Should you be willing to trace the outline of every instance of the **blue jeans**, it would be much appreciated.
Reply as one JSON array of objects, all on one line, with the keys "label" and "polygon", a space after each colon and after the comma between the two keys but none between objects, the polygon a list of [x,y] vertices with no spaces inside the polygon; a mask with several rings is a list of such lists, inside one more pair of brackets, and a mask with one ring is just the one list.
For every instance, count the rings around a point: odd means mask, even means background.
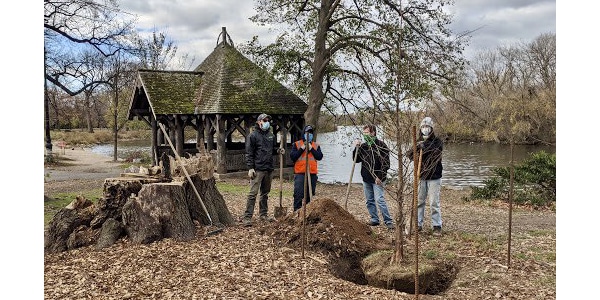
[{"label": "blue jeans", "polygon": [[[304,197],[304,182],[305,174],[295,174],[294,177],[293,210],[296,211],[302,207],[302,200]],[[310,174],[311,180],[312,196],[316,195],[316,186],[318,177],[317,174]],[[307,205],[312,197],[307,197],[306,203]],[[307,189],[307,193],[309,192]],[[308,185],[307,188],[308,190]]]},{"label": "blue jeans", "polygon": [[377,208],[381,212],[385,225],[392,224],[394,223],[390,215],[384,196],[384,189],[383,182],[381,185],[377,185],[374,183],[368,183],[363,181],[363,187],[364,193],[366,200],[366,206],[370,216],[370,221],[374,223],[380,223]]},{"label": "blue jeans", "polygon": [[431,219],[432,226],[442,226],[441,210],[440,203],[441,180],[442,179],[428,180],[420,180],[418,192],[418,226],[422,228],[424,221],[424,217],[426,202],[426,198],[429,198],[430,203]]}]

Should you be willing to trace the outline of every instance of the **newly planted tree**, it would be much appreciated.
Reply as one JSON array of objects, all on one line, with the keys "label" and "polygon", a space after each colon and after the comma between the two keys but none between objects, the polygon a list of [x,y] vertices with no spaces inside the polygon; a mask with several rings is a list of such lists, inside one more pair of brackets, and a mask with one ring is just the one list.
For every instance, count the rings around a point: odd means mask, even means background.
[{"label": "newly planted tree", "polygon": [[[383,126],[395,141],[391,154],[398,158],[399,182],[394,192],[402,210],[403,204],[405,169],[402,158],[402,148],[409,140],[409,126],[416,123],[417,116],[408,112],[413,107],[423,108],[427,99],[431,98],[439,87],[454,80],[455,72],[463,67],[464,62],[461,58],[465,36],[456,36],[448,28],[452,17],[442,8],[451,1],[364,1],[360,3],[334,0],[308,1],[287,1],[257,0],[258,14],[251,19],[257,23],[274,25],[281,31],[275,42],[263,47],[256,38],[243,49],[258,63],[269,68],[280,80],[289,84],[300,95],[307,95],[308,108],[304,119],[310,124],[317,124],[323,107],[331,113],[354,114],[362,117],[352,122],[356,125],[367,122]],[[402,242],[398,242],[394,262],[401,262],[403,257]],[[399,212],[397,230],[402,231],[404,222],[403,213]],[[401,232],[399,240],[403,240]]]}]

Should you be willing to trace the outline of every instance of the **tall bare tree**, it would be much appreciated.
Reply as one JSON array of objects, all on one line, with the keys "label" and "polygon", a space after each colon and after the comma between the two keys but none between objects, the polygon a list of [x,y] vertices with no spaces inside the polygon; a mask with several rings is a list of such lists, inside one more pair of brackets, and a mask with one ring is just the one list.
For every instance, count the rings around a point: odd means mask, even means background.
[{"label": "tall bare tree", "polygon": [[[431,96],[439,85],[447,84],[464,65],[461,55],[466,36],[455,36],[448,28],[452,17],[441,8],[452,3],[444,0],[420,0],[416,1],[370,0],[358,2],[333,0],[293,1],[257,0],[257,14],[252,19],[255,23],[275,25],[281,31],[275,43],[262,47],[256,38],[242,49],[258,63],[270,68],[279,79],[290,84],[299,95],[307,95],[308,108],[304,119],[311,124],[317,124],[322,108],[334,113],[340,109],[345,115],[351,112],[363,117],[353,123],[366,122],[384,125],[396,140],[397,149],[393,151],[401,164],[401,147],[408,138],[411,118],[400,119],[403,111]],[[398,201],[402,207],[403,188],[399,183],[397,193]],[[402,249],[397,249],[396,262],[402,261]]]},{"label": "tall bare tree", "polygon": [[257,15],[252,18],[255,23],[276,25],[274,30],[280,30],[280,34],[274,43],[262,47],[256,38],[242,49],[258,63],[269,67],[279,79],[291,85],[299,95],[307,95],[308,108],[304,116],[308,123],[316,124],[322,107],[335,107],[331,103],[336,102],[341,106],[352,105],[355,98],[369,98],[369,83],[357,67],[363,59],[377,59],[380,66],[388,63],[390,52],[395,51],[395,40],[389,40],[389,35],[384,33],[396,30],[400,32],[399,23],[403,19],[405,32],[401,47],[420,60],[421,64],[428,67],[422,70],[428,76],[442,75],[441,69],[452,69],[461,68],[461,62],[455,58],[462,50],[461,41],[453,36],[447,26],[450,22],[450,16],[443,11],[442,6],[449,5],[451,1],[412,1],[403,4],[399,1],[386,0],[382,1],[369,0],[360,2],[330,0],[310,1],[292,1],[256,0]]},{"label": "tall bare tree", "polygon": [[138,35],[132,37],[133,50],[130,52],[140,60],[139,64],[141,68],[155,70],[164,70],[168,69],[177,52],[178,48],[173,41],[167,41],[167,37],[165,33],[159,32],[155,29],[150,37],[144,38]]},{"label": "tall bare tree", "polygon": [[129,18],[119,8],[116,0],[70,0],[62,1],[44,0],[44,57],[45,95],[44,99],[45,119],[45,139],[46,155],[52,155],[52,146],[50,134],[48,103],[48,83],[58,87],[72,96],[79,94],[89,87],[99,83],[92,81],[82,85],[75,83],[74,80],[82,75],[82,64],[70,58],[71,51],[86,48],[94,49],[99,54],[105,56],[113,55],[122,48],[121,39],[131,31],[134,21]]}]

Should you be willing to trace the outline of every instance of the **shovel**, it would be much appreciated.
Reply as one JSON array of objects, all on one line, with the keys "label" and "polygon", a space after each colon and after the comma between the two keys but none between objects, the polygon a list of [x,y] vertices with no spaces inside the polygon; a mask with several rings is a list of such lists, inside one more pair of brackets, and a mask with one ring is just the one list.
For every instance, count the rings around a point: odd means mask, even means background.
[{"label": "shovel", "polygon": [[224,227],[215,225],[207,209],[188,172],[186,168],[181,161],[181,158],[177,152],[170,139],[165,129],[163,124],[159,123],[158,124],[164,135],[172,151],[174,152],[176,160],[180,165],[182,170],[183,171],[195,194],[200,203],[202,208],[206,215],[209,221],[209,226],[214,226],[218,228],[205,234],[208,236],[219,233],[223,231]]},{"label": "shovel", "polygon": [[345,210],[349,210],[347,208],[348,199],[350,190],[350,184],[351,186],[354,171],[359,150],[359,149],[360,148],[356,147],[355,155],[354,155],[352,167],[350,174],[350,178],[349,179],[347,188],[345,201],[344,208]]},{"label": "shovel", "polygon": [[[283,207],[282,204],[282,195],[283,191],[282,187],[283,181],[283,154],[279,153],[280,168],[279,181],[280,179],[279,196],[279,207],[275,207],[274,216],[277,220],[278,219],[287,215],[287,207]],[[280,149],[284,149],[284,140],[285,138],[282,134],[280,145]]]}]

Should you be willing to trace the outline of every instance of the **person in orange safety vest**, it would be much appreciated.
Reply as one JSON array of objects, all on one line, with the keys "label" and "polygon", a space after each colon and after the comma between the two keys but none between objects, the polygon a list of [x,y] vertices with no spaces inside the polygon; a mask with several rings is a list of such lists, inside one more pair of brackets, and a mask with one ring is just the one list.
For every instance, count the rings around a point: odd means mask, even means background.
[{"label": "person in orange safety vest", "polygon": [[[295,211],[302,207],[302,200],[304,197],[304,181],[306,169],[306,155],[308,155],[308,167],[310,175],[310,182],[312,190],[312,194],[314,197],[316,190],[316,185],[318,177],[318,166],[317,161],[320,161],[324,157],[319,144],[313,140],[314,128],[310,125],[306,125],[303,131],[303,137],[292,145],[292,149],[289,156],[294,163],[294,201],[293,206]],[[306,204],[310,202],[311,197],[307,197]]]}]

